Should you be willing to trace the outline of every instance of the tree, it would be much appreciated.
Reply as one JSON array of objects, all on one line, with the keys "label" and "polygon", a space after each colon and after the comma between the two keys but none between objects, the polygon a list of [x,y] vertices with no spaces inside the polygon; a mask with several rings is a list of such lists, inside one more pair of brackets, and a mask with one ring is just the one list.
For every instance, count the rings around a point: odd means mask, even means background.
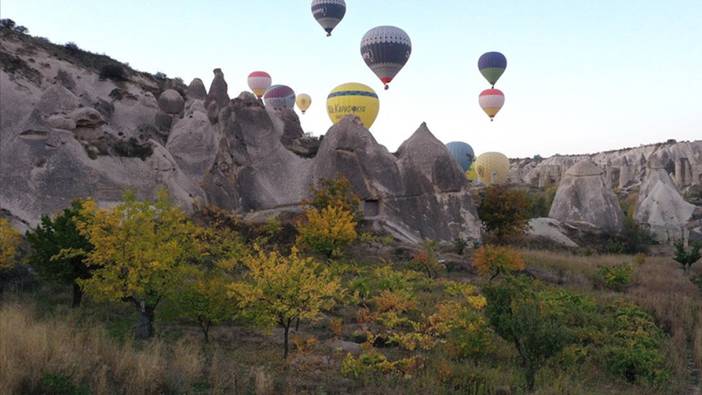
[{"label": "tree", "polygon": [[673,259],[680,264],[683,268],[685,273],[689,273],[689,270],[693,264],[697,262],[702,256],[700,251],[702,248],[702,244],[698,243],[694,243],[688,247],[689,249],[686,248],[682,239],[675,242],[674,247],[674,255]]},{"label": "tree", "polygon": [[522,256],[516,251],[510,247],[504,246],[482,245],[475,253],[473,258],[475,267],[479,273],[484,276],[489,276],[491,281],[501,274],[511,274],[512,272],[524,270],[525,264]]},{"label": "tree", "polygon": [[306,211],[306,221],[298,224],[297,228],[299,233],[297,240],[297,245],[303,248],[322,254],[328,258],[338,257],[342,255],[344,248],[357,239],[356,223],[351,212],[339,206],[328,206],[322,209],[311,208]]},{"label": "tree", "polygon": [[524,191],[513,189],[503,185],[492,185],[486,189],[480,205],[478,208],[478,214],[484,225],[486,231],[499,243],[506,243],[511,239],[519,237],[524,234],[528,226],[530,210],[529,205],[529,199]]},{"label": "tree", "polygon": [[36,268],[42,277],[48,280],[72,285],[73,290],[72,307],[79,307],[83,293],[78,281],[80,279],[88,279],[91,274],[91,270],[86,261],[87,255],[93,248],[92,243],[77,229],[77,224],[83,205],[82,201],[76,200],[59,215],[52,219],[48,216],[42,216],[41,221],[37,228],[27,232],[26,237],[32,248],[28,260],[31,265]]},{"label": "tree", "polygon": [[91,278],[79,281],[86,293],[98,299],[131,302],[141,315],[135,332],[138,338],[152,337],[155,311],[161,300],[176,288],[183,276],[185,263],[197,256],[201,247],[196,236],[198,228],[189,221],[185,213],[170,201],[165,190],[160,190],[156,201],[138,201],[132,192],[125,194],[123,202],[111,210],[98,209],[94,201],[87,199],[81,212],[82,217],[90,220],[79,220],[78,229],[95,247],[88,255],[87,264],[95,269]]},{"label": "tree", "polygon": [[551,357],[558,353],[566,345],[569,336],[567,330],[558,319],[557,315],[549,310],[549,304],[544,302],[538,293],[533,289],[533,285],[524,279],[510,277],[500,284],[487,286],[483,291],[487,299],[486,315],[492,327],[499,336],[514,344],[520,357],[523,367],[528,390],[533,391],[535,383],[535,376],[541,366]]},{"label": "tree", "polygon": [[228,286],[231,282],[222,271],[216,270],[208,271],[192,266],[185,269],[184,281],[178,286],[174,295],[178,317],[195,322],[200,328],[203,334],[205,342],[209,342],[209,332],[212,327],[234,317],[236,312],[236,306],[228,295]]},{"label": "tree", "polygon": [[289,350],[289,330],[294,321],[300,319],[316,319],[322,310],[330,309],[335,303],[335,297],[341,293],[340,281],[333,277],[329,270],[322,267],[312,259],[300,257],[295,247],[287,258],[276,251],[268,253],[256,246],[256,253],[244,260],[244,264],[247,270],[244,281],[238,281],[229,286],[229,295],[238,299],[239,307],[244,310],[262,326],[280,326],[284,331],[284,358],[287,358]]},{"label": "tree", "polygon": [[[9,221],[4,218],[0,218],[0,275],[4,271],[13,268],[16,263],[16,256],[21,240],[21,236],[11,225]],[[0,282],[0,294],[2,294],[3,289],[1,279]]]}]

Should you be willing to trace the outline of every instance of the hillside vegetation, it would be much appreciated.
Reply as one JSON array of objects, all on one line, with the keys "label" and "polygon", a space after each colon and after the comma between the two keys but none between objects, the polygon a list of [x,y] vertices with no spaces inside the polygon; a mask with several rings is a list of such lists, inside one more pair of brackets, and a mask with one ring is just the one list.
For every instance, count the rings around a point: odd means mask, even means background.
[{"label": "hillside vegetation", "polygon": [[[314,193],[303,215],[288,224],[274,219],[262,224],[245,223],[230,213],[211,207],[203,207],[191,218],[171,203],[164,191],[155,201],[143,201],[128,193],[121,204],[109,209],[100,208],[91,200],[79,201],[29,232],[24,242],[2,221],[2,282],[6,284],[0,307],[0,393],[73,394],[98,393],[214,393],[523,394],[686,394],[699,385],[696,369],[702,368],[702,270],[695,263],[685,270],[669,256],[577,254],[573,252],[523,249],[502,241],[501,236],[517,239],[523,223],[498,222],[510,230],[490,233],[493,244],[471,245],[459,240],[449,246],[428,242],[420,246],[402,244],[364,228],[348,180],[326,180]],[[495,192],[488,199],[501,199]]]}]

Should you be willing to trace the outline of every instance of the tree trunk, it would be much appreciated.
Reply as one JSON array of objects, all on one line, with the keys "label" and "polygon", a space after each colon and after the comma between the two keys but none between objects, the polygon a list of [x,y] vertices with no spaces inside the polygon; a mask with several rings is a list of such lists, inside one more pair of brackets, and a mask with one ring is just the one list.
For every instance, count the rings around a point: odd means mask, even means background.
[{"label": "tree trunk", "polygon": [[525,371],[527,384],[527,389],[529,392],[533,392],[535,385],[535,372],[536,374],[535,368],[532,367],[531,364],[528,364]]},{"label": "tree trunk", "polygon": [[139,320],[138,324],[136,328],[136,337],[140,339],[146,339],[152,337],[154,334],[154,329],[153,325],[154,317],[154,307],[148,306],[143,302],[139,302]]},{"label": "tree trunk", "polygon": [[83,294],[82,289],[81,289],[79,284],[74,282],[73,285],[72,303],[72,307],[75,308],[79,307],[81,303]]},{"label": "tree trunk", "polygon": [[210,323],[202,320],[200,322],[200,327],[204,336],[205,343],[209,343],[209,335]]},{"label": "tree trunk", "polygon": [[284,359],[287,359],[288,355],[289,345],[289,331],[291,323],[291,320],[287,320],[287,321],[284,325]]}]

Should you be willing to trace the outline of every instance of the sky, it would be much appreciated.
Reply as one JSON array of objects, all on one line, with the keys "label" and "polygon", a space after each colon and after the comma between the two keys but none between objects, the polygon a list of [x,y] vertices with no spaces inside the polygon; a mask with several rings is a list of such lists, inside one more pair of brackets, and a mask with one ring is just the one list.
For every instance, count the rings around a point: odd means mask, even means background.
[{"label": "sky", "polygon": [[[263,69],[272,75],[274,83],[290,85],[297,93],[309,93],[313,101],[310,109],[300,117],[304,129],[316,135],[324,134],[332,124],[326,114],[325,98],[334,87],[345,82],[359,82],[371,86],[380,96],[380,113],[370,132],[392,152],[424,122],[441,142],[466,141],[479,153],[498,150],[513,158],[594,152],[665,141],[702,139],[702,1],[698,0],[503,0],[497,1],[347,0],[347,14],[329,39],[311,15],[310,1],[296,0],[110,0],[1,0],[0,17],[10,18],[29,28],[31,34],[46,37],[56,43],[74,42],[84,49],[108,55],[139,70],[182,78],[186,83],[198,76],[209,86],[215,68],[222,67],[232,98],[247,89],[246,78],[249,72]],[[413,48],[410,60],[386,91],[360,57],[360,41],[365,32],[378,25],[398,25],[411,36]],[[478,94],[489,86],[477,69],[478,56],[490,50],[505,53],[509,66],[497,85],[507,100],[493,123],[478,106]]]}]

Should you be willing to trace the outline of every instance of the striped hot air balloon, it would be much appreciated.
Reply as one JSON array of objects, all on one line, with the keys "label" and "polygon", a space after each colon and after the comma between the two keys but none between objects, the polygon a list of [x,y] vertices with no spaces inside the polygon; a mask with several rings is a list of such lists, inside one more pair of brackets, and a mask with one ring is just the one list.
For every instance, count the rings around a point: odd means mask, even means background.
[{"label": "striped hot air balloon", "polygon": [[271,76],[267,73],[263,71],[255,71],[250,73],[248,77],[248,85],[249,87],[259,99],[263,96],[267,89],[271,87],[272,81]]},{"label": "striped hot air balloon", "polygon": [[285,108],[293,109],[296,97],[293,89],[285,85],[272,85],[265,93],[263,97],[264,104],[268,108],[278,111]]},{"label": "striped hot air balloon", "polygon": [[311,10],[314,17],[317,21],[327,33],[327,36],[330,36],[335,27],[341,22],[346,12],[346,5],[344,0],[312,0]]},{"label": "striped hot air balloon", "polygon": [[493,119],[503,106],[505,99],[503,92],[497,89],[487,89],[482,91],[479,97],[479,103],[485,113],[489,116],[492,122]]},{"label": "striped hot air balloon", "polygon": [[499,52],[487,52],[480,57],[478,61],[478,67],[481,73],[492,86],[494,89],[494,86],[504,72],[507,66],[507,61],[505,56]]},{"label": "striped hot air balloon", "polygon": [[372,88],[360,83],[348,83],[337,86],[333,89],[328,96],[327,101],[327,110],[329,117],[335,125],[348,115],[353,115],[360,119],[364,126],[368,129],[372,126],[379,112],[379,100],[377,95]]},{"label": "striped hot air balloon", "polygon": [[310,95],[304,93],[300,93],[302,94],[297,95],[296,100],[297,107],[300,109],[303,114],[305,114],[306,110],[310,107],[312,101]]},{"label": "striped hot air balloon", "polygon": [[412,46],[410,38],[405,31],[399,28],[391,26],[380,26],[372,29],[365,34],[361,42],[361,54],[365,62],[385,85],[385,89],[388,89],[388,85],[405,65],[410,57],[412,50]]}]

